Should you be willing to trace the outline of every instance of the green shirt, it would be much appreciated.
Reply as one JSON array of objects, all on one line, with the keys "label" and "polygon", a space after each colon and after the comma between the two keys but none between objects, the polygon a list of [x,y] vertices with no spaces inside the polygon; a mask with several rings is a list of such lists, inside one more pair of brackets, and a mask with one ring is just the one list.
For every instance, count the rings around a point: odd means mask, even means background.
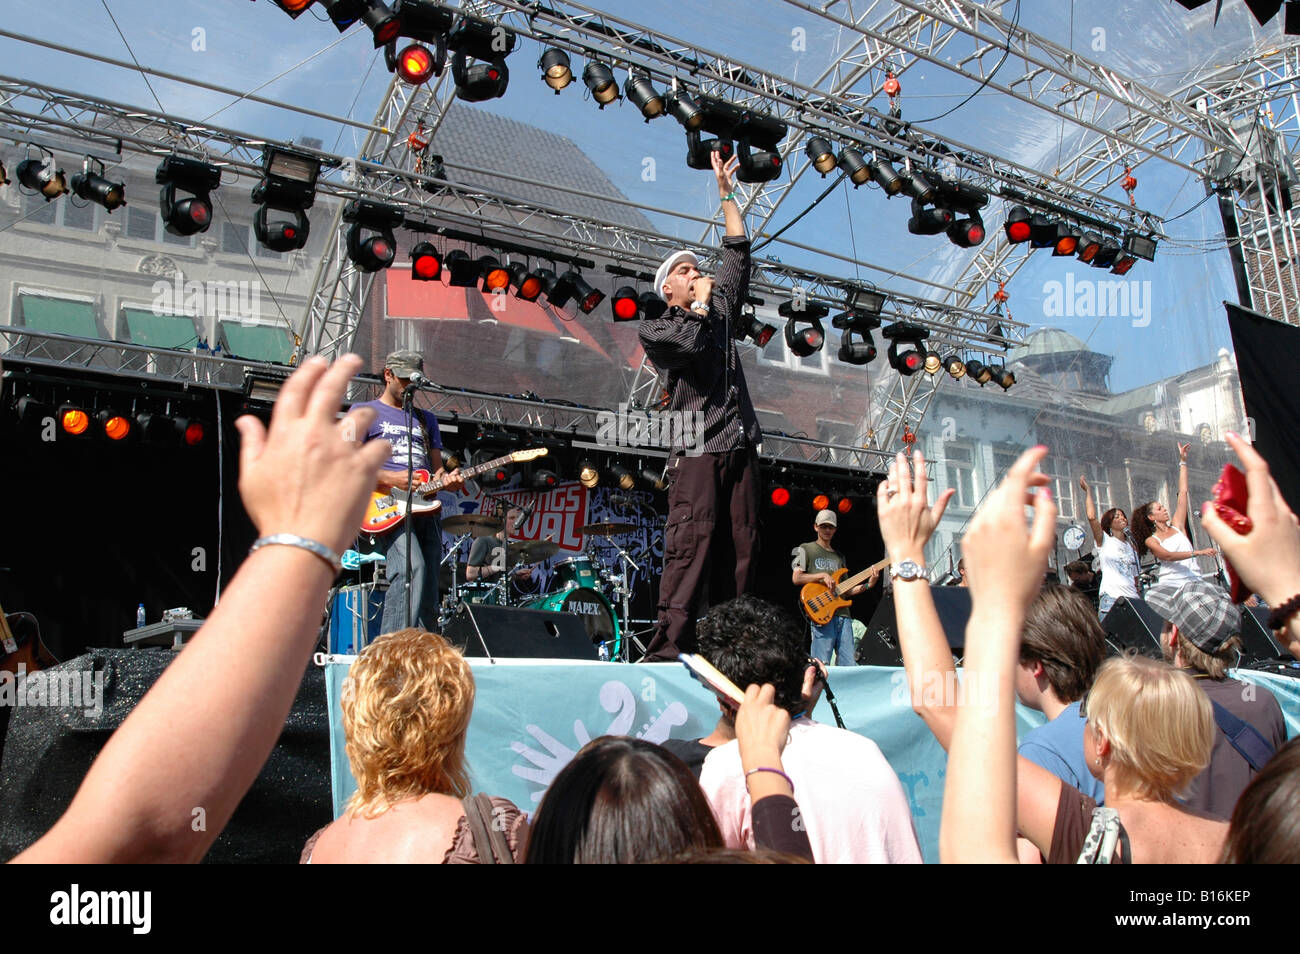
[{"label": "green shirt", "polygon": [[[809,573],[832,573],[846,565],[843,556],[837,551],[825,548],[816,541],[799,545],[792,552],[792,569],[797,569]],[[840,607],[834,615],[838,616],[851,617],[849,607]]]}]

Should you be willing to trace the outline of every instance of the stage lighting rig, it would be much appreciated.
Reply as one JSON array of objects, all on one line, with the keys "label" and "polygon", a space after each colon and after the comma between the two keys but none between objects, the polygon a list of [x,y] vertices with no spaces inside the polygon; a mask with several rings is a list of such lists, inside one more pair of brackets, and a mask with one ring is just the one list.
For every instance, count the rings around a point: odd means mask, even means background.
[{"label": "stage lighting rig", "polygon": [[844,171],[855,188],[872,180],[871,171],[863,155],[858,149],[851,147],[843,147],[837,160],[837,165]]},{"label": "stage lighting rig", "polygon": [[465,250],[455,249],[446,254],[443,264],[448,274],[448,284],[452,287],[473,287],[477,285],[481,273],[479,263],[471,258]]},{"label": "stage lighting rig", "polygon": [[724,162],[729,160],[733,154],[734,148],[731,141],[724,139],[701,139],[699,131],[687,131],[687,164],[689,168],[703,170],[712,170],[711,153],[718,152]]},{"label": "stage lighting rig", "polygon": [[945,231],[953,223],[953,214],[949,209],[938,206],[927,208],[919,198],[912,198],[912,213],[907,225],[909,233],[917,235],[936,235]]},{"label": "stage lighting rig", "polygon": [[678,89],[673,89],[666,95],[666,103],[668,111],[687,131],[697,131],[702,128],[704,120],[704,114],[697,101],[686,91]]},{"label": "stage lighting rig", "polygon": [[313,205],[321,160],[312,154],[278,146],[266,145],[263,152],[263,177],[252,193],[252,201],[260,207],[254,218],[254,229],[258,242],[279,253],[304,248],[309,234],[309,222],[304,211]]},{"label": "stage lighting rig", "polygon": [[435,247],[430,242],[420,242],[409,251],[412,262],[412,279],[419,281],[432,281],[440,278],[442,271],[442,259]]},{"label": "stage lighting rig", "polygon": [[[807,357],[820,350],[824,344],[825,336],[822,320],[830,311],[825,305],[796,298],[781,304],[778,308],[778,314],[787,319],[784,335],[787,346],[792,353],[799,357]],[[809,327],[799,328],[806,323]]]},{"label": "stage lighting rig", "polygon": [[1012,244],[1021,244],[1029,240],[1031,233],[1031,214],[1027,208],[1021,205],[1011,207],[1008,213],[1004,228],[1008,242]]},{"label": "stage lighting rig", "polygon": [[482,279],[481,290],[485,293],[503,293],[508,289],[510,281],[510,274],[507,268],[501,265],[500,261],[493,255],[482,255],[478,260],[478,270]]},{"label": "stage lighting rig", "polygon": [[346,236],[347,253],[350,260],[363,272],[372,272],[389,267],[395,258],[396,244],[393,230],[404,221],[405,213],[401,208],[382,204],[369,199],[354,199],[347,203],[342,214],[343,221],[351,224]]},{"label": "stage lighting rig", "polygon": [[624,96],[639,109],[647,123],[653,119],[665,114],[664,96],[656,90],[649,76],[639,72],[630,72],[624,87]]},{"label": "stage lighting rig", "polygon": [[837,164],[831,143],[822,136],[812,136],[805,145],[805,152],[816,171],[824,178],[827,174],[835,169]]},{"label": "stage lighting rig", "polygon": [[[212,205],[209,193],[220,186],[221,168],[199,160],[170,155],[164,159],[156,171],[155,182],[163,186],[160,192],[160,210],[166,231],[181,237],[207,231],[212,221]],[[177,190],[189,194],[177,200]]]},{"label": "stage lighting rig", "polygon": [[[456,52],[453,58],[453,78],[457,88],[456,97],[468,102],[479,102],[503,96],[508,86],[509,74],[505,60],[515,47],[516,33],[503,25],[473,17],[462,16],[447,36],[448,47]],[[469,64],[471,58],[480,62]]]},{"label": "stage lighting rig", "polygon": [[613,71],[607,64],[595,59],[588,61],[583,71],[583,80],[600,109],[619,98],[618,86]]},{"label": "stage lighting rig", "polygon": [[274,3],[283,11],[292,18],[295,19],[309,8],[316,0],[273,0]]},{"label": "stage lighting rig", "polygon": [[636,289],[631,286],[620,286],[615,292],[611,300],[611,308],[615,322],[632,321],[639,319],[640,306]]},{"label": "stage lighting rig", "polygon": [[83,161],[83,171],[72,176],[71,187],[73,193],[84,200],[101,205],[110,213],[126,204],[125,189],[124,183],[111,181],[104,176],[105,167],[101,160],[88,156]]},{"label": "stage lighting rig", "polygon": [[736,327],[733,331],[734,337],[738,340],[750,339],[759,348],[765,348],[776,332],[775,326],[763,322],[757,318],[755,306],[751,302],[746,302],[741,305],[740,316]]},{"label": "stage lighting rig", "polygon": [[26,158],[17,165],[16,172],[20,185],[43,196],[46,202],[64,195],[69,191],[64,171],[56,167],[53,156],[47,158]]},{"label": "stage lighting rig", "polygon": [[992,379],[993,369],[979,361],[974,359],[970,359],[965,362],[965,369],[968,376],[982,387]]},{"label": "stage lighting rig", "polygon": [[[929,330],[923,327],[900,322],[882,330],[882,335],[890,341],[888,352],[889,364],[903,376],[911,376],[924,368],[927,352],[923,342],[929,335]],[[910,344],[912,347],[900,352],[899,348],[900,344]]]},{"label": "stage lighting rig", "polygon": [[516,289],[516,297],[529,302],[536,301],[544,291],[543,279],[540,274],[530,270],[527,264],[520,262],[509,265],[510,282]]},{"label": "stage lighting rig", "polygon": [[788,133],[788,127],[784,122],[768,115],[745,111],[735,129],[734,134],[738,142],[737,151],[739,158],[738,180],[747,183],[769,182],[780,174],[783,165],[778,146]]},{"label": "stage lighting rig", "polygon": [[1053,257],[1064,257],[1076,254],[1081,234],[1077,228],[1066,223],[1058,223],[1057,228],[1057,233],[1052,252]]},{"label": "stage lighting rig", "polygon": [[542,77],[544,81],[557,95],[574,80],[570,58],[565,50],[552,47],[544,50],[538,62],[538,67],[542,72]]}]

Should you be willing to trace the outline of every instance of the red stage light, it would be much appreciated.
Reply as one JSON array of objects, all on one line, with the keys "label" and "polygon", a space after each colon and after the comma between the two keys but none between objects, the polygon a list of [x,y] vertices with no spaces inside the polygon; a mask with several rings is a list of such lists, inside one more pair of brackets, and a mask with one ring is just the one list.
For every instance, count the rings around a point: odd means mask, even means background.
[{"label": "red stage light", "polygon": [[819,511],[829,509],[830,501],[828,495],[822,494],[817,494],[812,501],[812,506],[814,510]]},{"label": "red stage light", "polygon": [[438,279],[441,273],[442,267],[441,257],[431,243],[423,242],[418,244],[411,250],[410,254],[412,261],[412,279],[423,281],[430,281]]},{"label": "red stage light", "polygon": [[847,497],[842,497],[837,501],[836,510],[842,515],[847,514],[852,510],[853,502],[851,498]]},{"label": "red stage light", "polygon": [[64,431],[75,436],[83,435],[89,427],[89,417],[86,411],[75,408],[64,408],[60,415],[61,425]]},{"label": "red stage light", "polygon": [[402,80],[411,85],[421,85],[428,81],[434,73],[434,59],[432,54],[427,48],[420,44],[411,44],[403,49],[399,54],[397,60],[397,74]]},{"label": "red stage light", "polygon": [[785,507],[789,502],[791,496],[789,490],[783,487],[776,487],[771,491],[770,498],[773,505],[779,507]]},{"label": "red stage light", "polygon": [[130,420],[120,415],[107,412],[100,413],[104,435],[113,441],[120,441],[129,436],[131,429]]},{"label": "red stage light", "polygon": [[202,443],[205,437],[205,429],[203,423],[196,421],[191,421],[186,426],[184,432],[184,442],[189,446],[196,446]]},{"label": "red stage light", "polygon": [[637,299],[634,294],[631,296],[618,295],[613,301],[613,307],[615,318],[622,321],[631,320],[637,317],[639,308]]},{"label": "red stage light", "polygon": [[902,360],[905,367],[909,372],[914,372],[920,369],[924,365],[924,360],[918,351],[909,351],[903,356]]}]

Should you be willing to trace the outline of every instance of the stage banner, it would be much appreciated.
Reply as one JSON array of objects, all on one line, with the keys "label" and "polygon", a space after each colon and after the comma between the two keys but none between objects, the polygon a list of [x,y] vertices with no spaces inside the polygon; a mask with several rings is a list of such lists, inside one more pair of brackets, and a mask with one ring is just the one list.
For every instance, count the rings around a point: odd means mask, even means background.
[{"label": "stage banner", "polygon": [[[584,744],[603,734],[630,735],[658,743],[668,738],[693,739],[710,734],[718,718],[718,702],[678,665],[631,666],[624,664],[508,660],[496,663],[472,659],[477,695],[467,741],[467,754],[474,790],[509,798],[527,812],[535,812],[546,786]],[[921,719],[912,711],[904,671],[890,668],[852,667],[831,669],[830,684],[847,728],[875,740],[893,767],[908,794],[924,857],[929,862],[938,862],[938,838],[946,756]],[[352,657],[334,656],[326,664],[329,703],[334,810],[338,816],[356,788],[346,756],[338,699]],[[812,715],[818,722],[835,725],[834,715],[824,696]],[[1040,714],[1021,708],[1019,722],[1022,733],[1042,721]]]}]

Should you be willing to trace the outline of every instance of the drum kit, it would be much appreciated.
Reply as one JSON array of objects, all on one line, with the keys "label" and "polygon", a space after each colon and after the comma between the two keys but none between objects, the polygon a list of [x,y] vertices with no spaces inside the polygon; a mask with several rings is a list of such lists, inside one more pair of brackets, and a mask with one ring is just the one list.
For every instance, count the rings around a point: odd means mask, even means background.
[{"label": "drum kit", "polygon": [[[630,571],[641,569],[617,540],[638,528],[633,523],[616,521],[589,524],[577,529],[587,542],[586,551],[556,563],[549,589],[541,595],[525,592],[535,565],[554,556],[561,548],[552,540],[506,541],[506,570],[493,581],[460,581],[456,558],[465,540],[492,536],[504,530],[504,520],[480,514],[450,516],[442,521],[443,530],[458,537],[443,558],[443,568],[451,574],[443,584],[449,595],[444,600],[441,623],[444,628],[465,605],[478,603],[555,612],[569,612],[581,617],[591,641],[600,647],[601,658],[630,662]],[[617,550],[621,572],[607,572],[595,548],[598,539]]]}]

